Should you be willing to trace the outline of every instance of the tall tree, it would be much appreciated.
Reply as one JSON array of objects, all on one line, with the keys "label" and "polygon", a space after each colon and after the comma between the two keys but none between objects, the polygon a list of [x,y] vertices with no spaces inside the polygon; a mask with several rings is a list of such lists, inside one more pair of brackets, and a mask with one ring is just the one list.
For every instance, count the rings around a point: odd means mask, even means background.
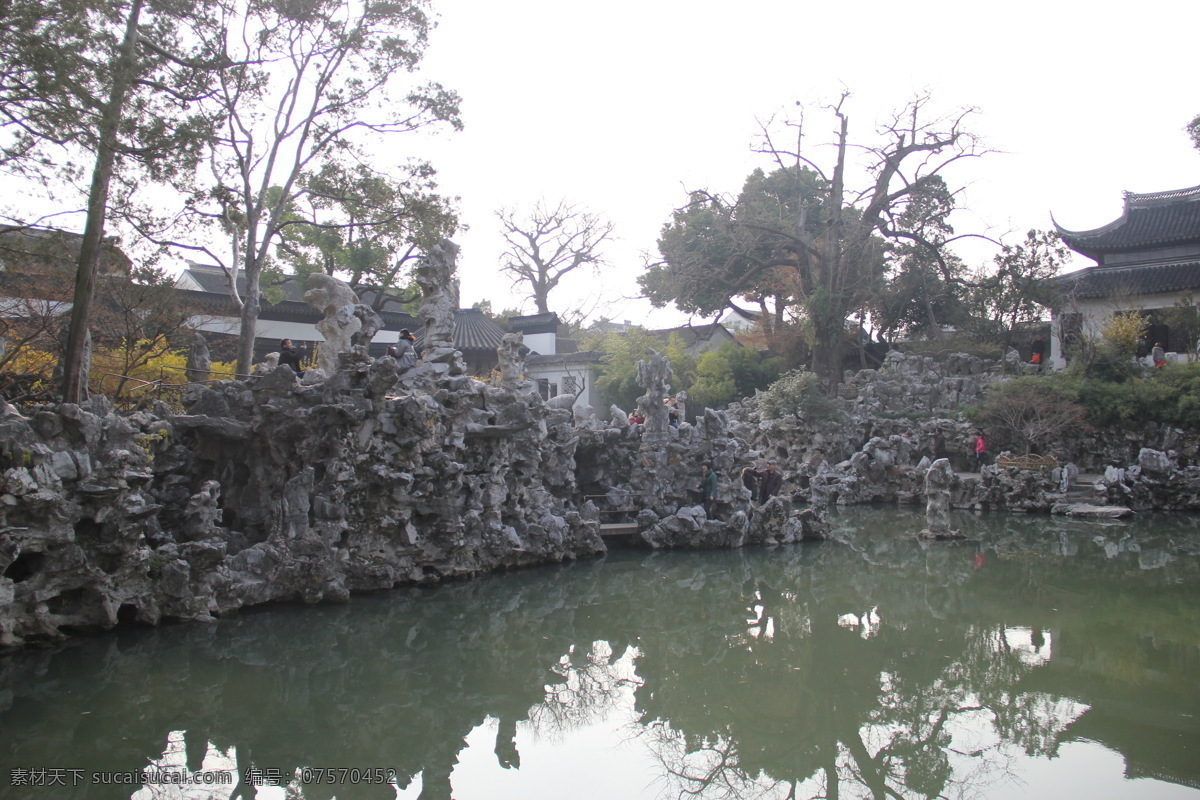
[{"label": "tall tree", "polygon": [[278,254],[300,276],[320,272],[344,279],[355,291],[373,290],[372,305],[378,312],[390,299],[405,305],[419,298],[420,290],[412,284],[411,269],[422,252],[455,233],[459,221],[450,201],[436,193],[433,168],[423,163],[405,165],[403,177],[379,174],[366,164],[347,165],[327,162],[316,174],[302,176],[299,184],[303,194],[281,227]]},{"label": "tall tree", "polygon": [[953,321],[962,311],[963,297],[967,287],[966,265],[945,246],[953,240],[954,230],[948,219],[955,208],[955,198],[941,175],[934,175],[915,190],[898,217],[889,225],[894,241],[889,244],[886,279],[868,305],[872,320],[885,339],[898,334],[923,334],[936,339],[943,339],[942,323]]},{"label": "tall tree", "polygon": [[[790,319],[809,327],[814,371],[832,388],[839,378],[847,320],[865,307],[879,286],[887,254],[885,240],[917,241],[905,223],[905,210],[952,162],[979,154],[975,139],[963,126],[969,110],[945,119],[927,120],[928,97],[917,97],[881,126],[879,142],[860,144],[851,141],[844,96],[827,110],[836,123],[832,162],[823,167],[809,154],[814,150],[804,141],[804,118],[785,124],[796,136],[791,150],[776,143],[767,129],[761,151],[773,157],[776,169],[769,174],[753,172],[737,200],[727,200],[709,192],[692,192],[690,205],[676,213],[659,240],[662,263],[651,266],[640,281],[649,298],[657,305],[673,302],[683,309],[715,314],[741,300],[757,303],[763,324],[784,324]],[[852,149],[866,158],[858,167],[868,176],[861,189],[850,188],[855,174],[848,159]]]},{"label": "tall tree", "polygon": [[1004,244],[990,268],[981,268],[975,277],[967,297],[972,317],[991,326],[991,334],[1002,339],[1006,351],[1020,325],[1041,319],[1047,308],[1054,308],[1060,300],[1058,286],[1049,279],[1056,275],[1069,254],[1057,234],[1048,231],[1030,230],[1019,244]]},{"label": "tall tree", "polygon": [[603,252],[606,243],[612,240],[613,224],[593,213],[561,201],[552,207],[540,200],[529,213],[523,215],[513,208],[497,211],[506,245],[499,268],[511,277],[514,286],[523,285],[530,293],[539,314],[550,313],[548,296],[567,275],[581,268],[598,269],[606,264]]},{"label": "tall tree", "polygon": [[[188,244],[189,248],[202,251],[226,269],[235,303],[241,308],[237,369],[244,374],[251,367],[262,272],[270,265],[283,229],[299,223],[294,214],[314,194],[315,179],[323,170],[354,169],[354,163],[371,163],[367,146],[395,151],[398,145],[385,140],[443,121],[461,129],[457,95],[436,84],[415,87],[400,78],[415,71],[424,53],[431,25],[425,0],[355,3],[342,0],[316,0],[304,3],[252,3],[226,20],[239,64],[223,72],[218,103],[227,120],[212,159],[215,186],[194,200],[194,208],[218,225],[230,243],[230,257],[223,257],[206,245]],[[244,276],[244,287],[239,288],[238,275]]]},{"label": "tall tree", "polygon": [[86,377],[81,370],[113,178],[124,168],[139,169],[156,181],[187,173],[214,123],[196,104],[209,93],[214,76],[226,65],[223,29],[214,24],[216,3],[195,4],[181,0],[132,0],[120,2],[13,0],[5,5],[3,32],[11,35],[0,49],[0,99],[6,136],[1,157],[6,169],[36,175],[48,182],[74,177],[71,172],[52,169],[57,160],[46,152],[51,148],[81,147],[92,156],[86,204],[86,219],[78,258],[70,328],[63,364],[63,396],[66,401],[78,401],[85,391]]}]

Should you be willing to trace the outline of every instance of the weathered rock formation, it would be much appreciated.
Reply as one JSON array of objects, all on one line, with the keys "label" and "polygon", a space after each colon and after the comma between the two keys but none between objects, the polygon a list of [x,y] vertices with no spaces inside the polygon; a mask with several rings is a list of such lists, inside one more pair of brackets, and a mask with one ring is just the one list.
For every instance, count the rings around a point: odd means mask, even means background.
[{"label": "weathered rock formation", "polygon": [[950,500],[951,490],[955,477],[947,459],[941,458],[929,466],[925,479],[926,509],[927,527],[919,534],[924,537],[937,539],[952,538],[958,534],[950,528]]},{"label": "weathered rock formation", "polygon": [[191,387],[185,414],[173,414],[165,407],[127,417],[114,413],[103,398],[22,415],[5,405],[0,421],[3,467],[0,494],[0,644],[11,645],[79,628],[108,627],[122,619],[152,623],[164,618],[203,619],[245,606],[279,599],[344,600],[349,592],[431,581],[503,567],[602,553],[597,523],[574,507],[576,434],[569,412],[547,409],[535,392],[513,393],[463,377],[448,378],[435,392],[390,393],[397,380],[395,361],[343,353],[336,373],[323,383],[303,387],[292,370],[279,367],[254,380]]},{"label": "weathered rock formation", "polygon": [[[979,400],[993,382],[1009,379],[996,366],[964,354],[953,354],[941,360],[892,352],[880,370],[865,370],[848,377],[842,391],[840,419],[832,421],[811,421],[792,416],[781,419],[761,419],[753,399],[730,407],[731,432],[753,450],[778,458],[798,499],[842,504],[875,503],[918,503],[925,496],[924,479],[931,463],[944,457],[958,473],[951,492],[951,507],[1044,513],[1074,504],[1127,507],[1136,510],[1200,510],[1200,437],[1150,423],[1138,429],[1086,433],[1044,444],[1043,453],[1057,457],[1058,466],[1026,467],[987,465],[977,472],[970,449],[976,424],[963,418],[963,404]],[[1006,453],[1003,437],[991,436],[997,457]]]},{"label": "weathered rock formation", "polygon": [[211,372],[211,355],[205,338],[197,331],[193,336],[193,340],[190,347],[185,367],[185,377],[190,382],[204,382],[209,379]]},{"label": "weathered rock formation", "polygon": [[[1177,447],[1140,449],[1135,463],[1088,477],[1072,464],[1032,469],[986,465],[979,473],[926,483],[932,464],[970,466],[970,424],[956,415],[882,413],[869,404],[847,400],[846,418],[835,422],[758,419],[753,401],[672,427],[663,400],[670,393],[670,363],[654,352],[639,368],[643,425],[617,414],[607,423],[543,401],[523,375],[521,337],[505,337],[499,387],[466,377],[444,333],[453,322],[453,290],[431,286],[425,360],[400,378],[394,358],[369,359],[360,348],[339,354],[330,373],[313,370],[301,382],[290,368],[267,369],[252,379],[191,386],[181,414],[159,403],[152,412],[118,415],[102,396],[85,403],[17,410],[0,405],[0,645],[14,645],[127,621],[201,620],[274,600],[343,601],[351,592],[435,581],[499,568],[587,556],[604,551],[600,522],[625,521],[650,547],[700,547],[790,543],[823,535],[827,504],[867,502],[914,503],[936,494],[959,508],[1042,511],[1070,502],[1158,509],[1200,509],[1200,467],[1193,463],[1195,441],[1176,432],[1167,436]],[[860,377],[869,397],[920,397],[928,409],[952,390],[961,398],[970,386],[892,357],[874,382],[889,385],[901,374],[912,378],[893,394]],[[766,458],[778,459],[788,479],[780,496],[754,507],[740,479],[741,470]],[[707,519],[694,491],[705,463],[720,477],[713,519]],[[454,250],[447,249],[425,266],[426,279],[444,282]],[[975,363],[964,357],[954,379],[975,380]]]},{"label": "weathered rock formation", "polygon": [[308,277],[308,288],[304,295],[305,301],[326,315],[315,326],[325,340],[318,352],[318,368],[330,376],[336,369],[339,355],[350,350],[353,338],[362,329],[362,319],[356,314],[359,298],[345,282],[323,273],[314,273]]},{"label": "weathered rock formation", "polygon": [[[698,424],[669,425],[665,399],[670,395],[671,368],[667,359],[651,349],[638,365],[637,381],[647,392],[638,399],[638,408],[647,421],[632,426],[624,415],[616,414],[608,426],[580,426],[579,487],[603,515],[635,516],[642,541],[653,547],[721,547],[792,542],[823,536],[826,527],[823,515],[794,507],[790,498],[775,498],[760,508],[751,507],[749,494],[740,481],[741,470],[755,459],[744,439],[734,435],[728,413],[707,409]],[[706,518],[696,488],[704,464],[718,475],[718,487],[713,519]]]},{"label": "weathered rock formation", "polygon": [[424,343],[422,359],[432,370],[435,377],[446,375],[457,376],[465,374],[465,365],[461,354],[454,348],[453,337],[455,314],[459,304],[459,282],[454,276],[458,247],[447,238],[432,248],[418,263],[413,276],[422,291],[423,299],[418,313],[424,324]]}]

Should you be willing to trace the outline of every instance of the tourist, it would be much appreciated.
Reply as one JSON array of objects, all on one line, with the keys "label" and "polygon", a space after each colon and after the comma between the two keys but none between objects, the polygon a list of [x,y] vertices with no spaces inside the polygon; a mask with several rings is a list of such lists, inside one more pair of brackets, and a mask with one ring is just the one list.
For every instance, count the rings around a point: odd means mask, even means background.
[{"label": "tourist", "polygon": [[402,329],[400,333],[400,338],[395,346],[389,348],[389,352],[396,360],[402,374],[404,372],[415,366],[417,361],[416,353],[413,344],[413,340],[407,329]]},{"label": "tourist", "polygon": [[644,424],[646,418],[636,409],[630,413],[628,418],[631,425],[638,424]]},{"label": "tourist", "polygon": [[700,483],[695,487],[700,494],[706,517],[712,519],[717,497],[718,480],[715,472],[706,464],[702,466],[702,477]]},{"label": "tourist", "polygon": [[294,348],[291,339],[282,339],[280,345],[279,364],[288,366],[299,375],[303,377],[304,371],[301,367],[301,361],[307,354],[306,347]]},{"label": "tourist", "polygon": [[678,402],[675,397],[668,397],[663,400],[666,405],[668,410],[668,422],[671,427],[678,427],[680,420],[680,416]]},{"label": "tourist", "polygon": [[743,485],[750,493],[750,502],[753,503],[757,500],[759,479],[758,473],[751,467],[745,467],[742,472],[742,481]]},{"label": "tourist", "polygon": [[976,431],[976,437],[974,445],[974,451],[976,459],[976,465],[980,468],[984,465],[986,458],[986,442],[982,431]]},{"label": "tourist", "polygon": [[1166,363],[1164,350],[1160,342],[1156,342],[1151,353],[1153,365],[1156,368],[1160,368],[1165,367]]},{"label": "tourist", "polygon": [[777,467],[777,462],[773,459],[768,461],[765,470],[758,472],[759,488],[759,503],[765,504],[782,489],[783,481],[783,476]]},{"label": "tourist", "polygon": [[1032,352],[1030,364],[1037,366],[1040,370],[1044,358],[1045,342],[1043,338],[1039,336],[1033,341],[1032,348]]}]

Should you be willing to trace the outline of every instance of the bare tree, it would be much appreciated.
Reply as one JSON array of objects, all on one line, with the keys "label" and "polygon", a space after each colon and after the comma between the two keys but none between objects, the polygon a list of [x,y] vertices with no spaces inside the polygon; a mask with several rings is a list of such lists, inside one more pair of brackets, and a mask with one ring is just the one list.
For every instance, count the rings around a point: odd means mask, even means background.
[{"label": "bare tree", "polygon": [[[964,128],[970,109],[942,118],[930,118],[928,97],[918,96],[879,126],[875,138],[865,145],[851,140],[845,93],[835,103],[822,109],[836,125],[832,141],[809,142],[803,115],[784,122],[792,144],[776,138],[770,125],[764,125],[761,151],[776,164],[770,175],[756,169],[748,178],[740,195],[732,200],[707,191],[692,191],[688,206],[677,210],[658,241],[664,262],[651,266],[639,281],[651,301],[660,306],[670,301],[683,310],[715,315],[734,305],[738,297],[760,305],[765,334],[790,322],[803,329],[811,337],[812,369],[833,388],[840,378],[847,322],[875,297],[884,278],[890,241],[922,246],[934,260],[953,239],[929,236],[925,218],[942,215],[942,203],[928,203],[934,189],[945,190],[941,175],[954,162],[980,153],[975,138]],[[825,145],[832,151],[828,159],[819,159],[815,152]]]},{"label": "bare tree", "polygon": [[254,4],[228,19],[231,49],[239,63],[221,73],[219,104],[226,123],[211,161],[216,186],[194,199],[193,208],[220,227],[230,246],[230,257],[223,257],[205,245],[183,243],[173,236],[170,244],[203,252],[226,270],[233,299],[241,312],[237,372],[250,371],[259,308],[260,278],[273,261],[282,232],[288,227],[311,223],[291,213],[312,196],[313,184],[308,178],[339,165],[368,162],[364,144],[382,145],[388,137],[444,121],[461,129],[457,95],[434,83],[414,88],[401,78],[416,69],[424,53],[432,23],[425,11],[426,0],[401,0],[389,3]]},{"label": "bare tree", "polygon": [[612,239],[613,224],[593,213],[562,201],[551,208],[543,199],[526,216],[513,209],[503,209],[497,212],[507,247],[501,258],[501,270],[512,278],[514,286],[527,285],[539,314],[549,313],[548,296],[565,276],[583,267],[595,270],[607,264],[602,253],[603,245]]},{"label": "bare tree", "polygon": [[927,120],[929,97],[917,96],[881,126],[882,143],[863,148],[868,155],[868,170],[874,179],[857,192],[847,188],[847,155],[850,148],[848,116],[842,108],[850,94],[846,93],[829,110],[837,121],[834,164],[827,173],[805,153],[803,119],[787,124],[797,133],[794,151],[777,146],[767,132],[763,151],[774,157],[781,168],[805,166],[818,172],[828,183],[824,225],[815,230],[808,224],[809,204],[801,201],[795,204],[791,247],[802,268],[797,271],[803,295],[810,298],[806,310],[816,333],[813,350],[813,370],[836,384],[839,375],[846,317],[865,302],[875,288],[870,265],[879,255],[874,236],[926,245],[930,253],[939,254],[943,243],[934,244],[896,224],[909,202],[954,161],[979,154],[975,138],[964,127],[964,120],[973,112],[970,108],[946,119]]}]

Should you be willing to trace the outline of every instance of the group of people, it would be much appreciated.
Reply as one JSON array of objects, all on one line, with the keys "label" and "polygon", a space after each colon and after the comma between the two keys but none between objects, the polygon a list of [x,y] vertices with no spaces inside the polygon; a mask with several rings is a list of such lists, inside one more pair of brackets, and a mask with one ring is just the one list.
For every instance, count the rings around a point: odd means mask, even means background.
[{"label": "group of people", "polygon": [[776,461],[772,459],[767,462],[765,468],[758,470],[747,466],[742,472],[742,478],[743,486],[751,492],[751,501],[763,504],[779,493],[783,484],[783,474],[778,468]]},{"label": "group of people", "polygon": [[[764,504],[781,491],[783,484],[783,473],[779,470],[776,460],[770,460],[762,470],[747,466],[742,472],[742,484],[750,492],[752,503]],[[701,480],[695,487],[707,517],[712,518],[717,500],[718,478],[716,472],[706,463],[702,466]]]},{"label": "group of people", "polygon": [[[397,361],[402,373],[415,366],[417,362],[417,354],[415,344],[415,338],[408,329],[401,329],[397,344],[387,347],[387,355],[393,358]],[[302,345],[297,348],[289,337],[280,341],[279,365],[289,367],[299,375],[303,377],[305,371],[302,367],[302,363],[308,356],[308,349]]]},{"label": "group of people", "polygon": [[[664,398],[664,404],[667,410],[668,416],[668,424],[672,427],[678,427],[681,416],[679,404],[678,400],[673,397]],[[638,409],[634,409],[628,415],[628,420],[630,424],[645,424],[646,418]]]}]

